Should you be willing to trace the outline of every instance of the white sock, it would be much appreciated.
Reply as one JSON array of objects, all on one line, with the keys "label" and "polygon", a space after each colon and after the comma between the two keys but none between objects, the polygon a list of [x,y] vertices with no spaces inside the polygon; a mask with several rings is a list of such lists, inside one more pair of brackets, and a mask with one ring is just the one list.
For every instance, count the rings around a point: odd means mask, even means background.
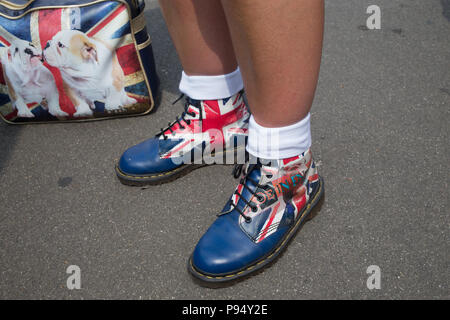
[{"label": "white sock", "polygon": [[310,116],[309,112],[306,117],[300,121],[292,125],[283,127],[273,128],[266,128],[256,123],[253,116],[250,117],[249,126],[249,131],[247,150],[252,156],[264,159],[284,159],[300,155],[311,147]]},{"label": "white sock", "polygon": [[239,92],[244,87],[242,78],[239,67],[233,72],[228,74],[215,76],[189,76],[183,70],[181,80],[179,86],[180,91],[193,99],[200,100],[212,100],[228,98]]}]

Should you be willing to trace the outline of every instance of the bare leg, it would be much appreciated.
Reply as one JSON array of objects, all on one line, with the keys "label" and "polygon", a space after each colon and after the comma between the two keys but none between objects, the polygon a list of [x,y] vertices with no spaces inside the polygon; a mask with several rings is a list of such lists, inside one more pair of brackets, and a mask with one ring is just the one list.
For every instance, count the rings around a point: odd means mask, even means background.
[{"label": "bare leg", "polygon": [[203,76],[228,74],[236,70],[237,66],[237,62],[235,57],[227,24],[222,6],[219,0],[160,0],[160,5],[171,36],[176,48],[184,70],[187,75],[199,75]]},{"label": "bare leg", "polygon": [[250,0],[221,0],[225,12],[232,38],[233,43],[243,78],[251,110],[255,120],[260,125],[266,127],[281,127],[290,125],[303,119],[308,113],[311,107],[317,83],[321,58],[323,31],[324,5],[323,0],[282,0],[272,1]]}]

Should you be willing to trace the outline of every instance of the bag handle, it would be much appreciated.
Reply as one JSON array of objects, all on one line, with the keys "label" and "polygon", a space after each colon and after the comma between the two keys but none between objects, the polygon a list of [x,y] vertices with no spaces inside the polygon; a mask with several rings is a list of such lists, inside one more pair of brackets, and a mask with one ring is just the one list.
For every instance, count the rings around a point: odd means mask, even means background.
[{"label": "bag handle", "polygon": [[[25,8],[35,1],[36,0],[20,1],[25,3],[20,4],[17,3],[17,1],[9,0],[3,0],[1,4],[11,9],[23,9]],[[132,0],[132,4],[133,3],[135,7],[139,12],[143,10],[145,6],[145,1],[143,0]]]},{"label": "bag handle", "polygon": [[145,1],[143,0],[134,0],[132,1],[135,7],[138,12],[139,13],[144,10],[145,5]]},{"label": "bag handle", "polygon": [[20,4],[10,0],[3,0],[2,2],[1,0],[1,5],[2,5],[11,9],[15,9],[16,10],[25,8],[35,1],[36,0],[29,0],[24,3]]}]

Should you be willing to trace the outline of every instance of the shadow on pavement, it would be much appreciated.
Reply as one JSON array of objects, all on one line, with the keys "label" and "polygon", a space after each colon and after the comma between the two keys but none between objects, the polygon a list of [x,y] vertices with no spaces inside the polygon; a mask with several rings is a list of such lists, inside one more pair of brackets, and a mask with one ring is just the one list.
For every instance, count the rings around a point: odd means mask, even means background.
[{"label": "shadow on pavement", "polygon": [[1,119],[0,128],[0,138],[1,136],[0,145],[0,177],[1,177],[4,169],[7,165],[10,155],[14,148],[17,137],[19,133],[22,128],[20,126],[10,125],[3,122]]},{"label": "shadow on pavement", "polygon": [[450,0],[441,0],[441,2],[443,9],[443,14],[445,18],[449,21],[450,21]]}]

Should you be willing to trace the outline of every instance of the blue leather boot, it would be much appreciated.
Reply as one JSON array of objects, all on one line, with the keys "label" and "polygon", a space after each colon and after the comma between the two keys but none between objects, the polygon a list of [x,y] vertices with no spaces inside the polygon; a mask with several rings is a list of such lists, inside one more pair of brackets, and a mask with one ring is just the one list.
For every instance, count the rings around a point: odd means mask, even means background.
[{"label": "blue leather boot", "polygon": [[239,152],[245,155],[245,146],[248,129],[248,123],[249,113],[243,97],[243,90],[235,95],[226,99],[214,100],[194,100],[186,97],[184,113],[166,128],[154,137],[132,147],[124,152],[116,168],[116,173],[121,182],[128,185],[135,185],[158,184],[174,180],[194,169],[207,164],[212,164],[216,160],[221,160],[228,163],[229,158],[233,158],[231,164],[234,164],[235,154]]},{"label": "blue leather boot", "polygon": [[[270,165],[256,164],[246,164],[242,178],[238,186],[218,218],[211,226],[199,241],[188,263],[188,269],[195,277],[208,282],[221,282],[233,280],[245,276],[258,270],[272,262],[285,248],[302,224],[310,217],[311,211],[324,193],[324,182],[319,176],[310,151],[308,150],[300,156],[282,160],[272,161]],[[243,165],[237,167],[239,175]]]}]

